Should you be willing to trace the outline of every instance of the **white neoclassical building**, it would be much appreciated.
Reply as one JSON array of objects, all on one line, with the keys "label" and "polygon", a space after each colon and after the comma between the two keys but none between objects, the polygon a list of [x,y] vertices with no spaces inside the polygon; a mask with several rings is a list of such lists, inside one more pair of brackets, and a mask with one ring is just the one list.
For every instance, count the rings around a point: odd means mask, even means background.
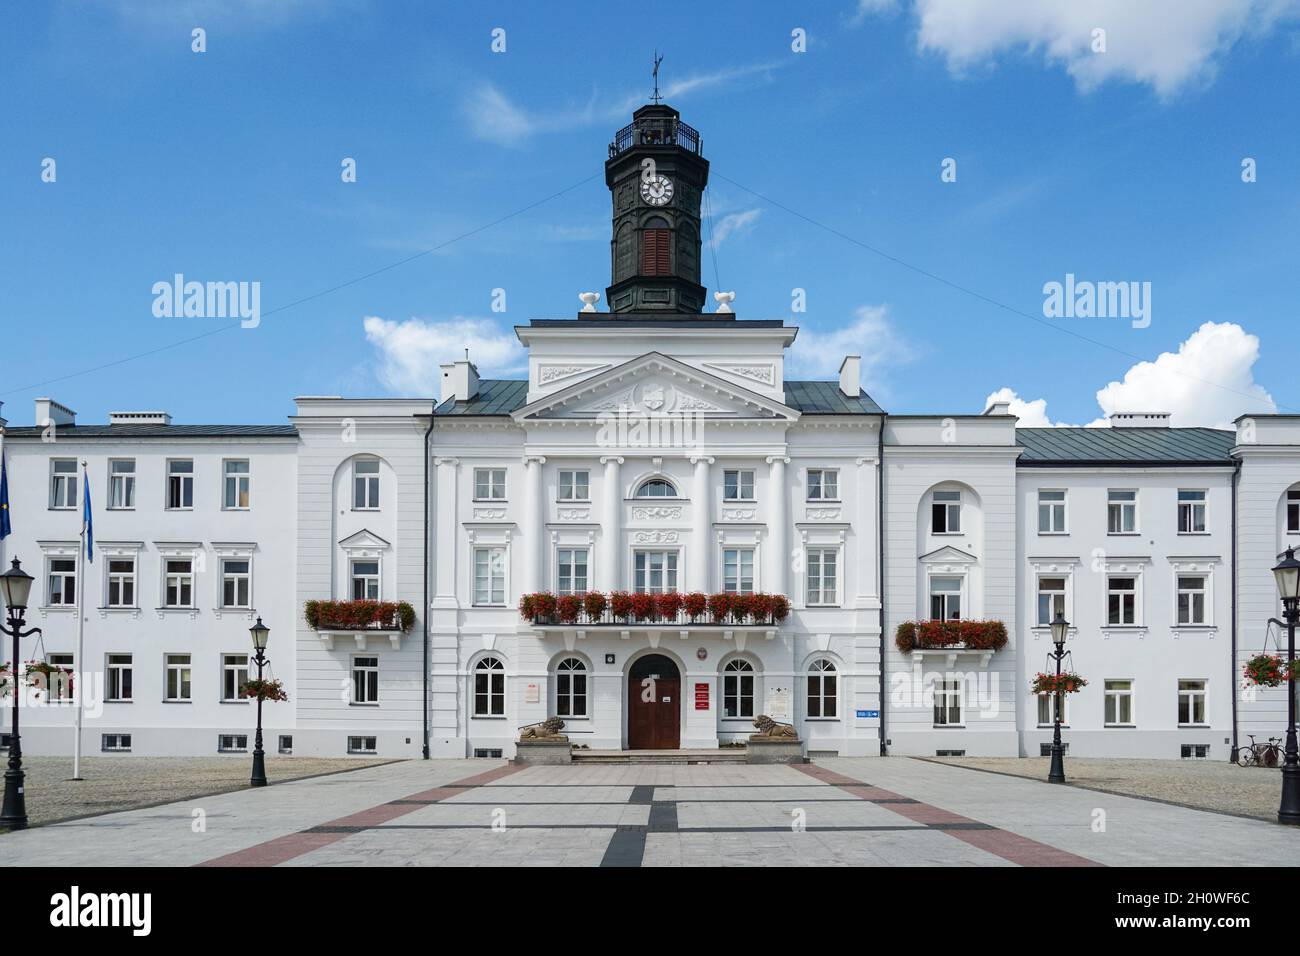
[{"label": "white neoclassical building", "polygon": [[[249,674],[247,627],[259,616],[271,627],[272,676],[284,681],[290,700],[266,705],[267,749],[293,754],[510,757],[521,726],[559,715],[574,745],[596,751],[719,747],[745,739],[760,713],[794,725],[809,754],[1038,754],[1051,735],[1052,703],[1029,693],[1034,673],[1048,668],[1049,622],[1060,612],[1070,621],[1071,666],[1090,682],[1065,707],[1065,738],[1072,754],[1226,759],[1235,744],[1281,731],[1286,691],[1244,689],[1240,669],[1250,655],[1279,645],[1271,567],[1286,546],[1300,544],[1300,417],[1243,417],[1233,429],[1171,428],[1167,415],[1137,410],[1112,417],[1109,428],[1023,429],[1001,404],[976,415],[888,414],[861,389],[858,355],[845,356],[833,381],[789,380],[784,357],[799,331],[793,319],[742,319],[722,292],[709,312],[700,278],[700,208],[709,168],[696,133],[668,106],[642,107],[610,145],[605,175],[611,196],[611,284],[570,318],[533,319],[515,330],[529,357],[526,379],[482,379],[468,358],[442,365],[437,399],[300,398],[290,422],[263,426],[180,425],[161,412],[114,412],[106,424],[87,424],[49,398],[36,401],[33,425],[0,424],[13,530],[0,547],[38,578],[27,620],[44,631],[23,653],[79,671],[86,752],[155,754],[247,753],[253,711],[238,689]],[[24,745],[31,752],[70,752],[76,704],[63,692],[24,702]],[[91,494],[96,558],[77,573],[82,496]],[[957,645],[925,639],[933,620],[965,622]],[[84,660],[76,660],[78,599],[82,609]]]}]

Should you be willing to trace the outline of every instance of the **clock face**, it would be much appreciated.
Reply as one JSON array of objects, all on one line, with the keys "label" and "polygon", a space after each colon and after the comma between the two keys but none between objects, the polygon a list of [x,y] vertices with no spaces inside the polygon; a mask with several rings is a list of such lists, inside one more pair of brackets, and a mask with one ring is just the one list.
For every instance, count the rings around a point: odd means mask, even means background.
[{"label": "clock face", "polygon": [[642,199],[648,204],[654,206],[664,206],[672,199],[674,188],[672,181],[663,175],[658,175],[651,179],[641,181],[640,191]]}]

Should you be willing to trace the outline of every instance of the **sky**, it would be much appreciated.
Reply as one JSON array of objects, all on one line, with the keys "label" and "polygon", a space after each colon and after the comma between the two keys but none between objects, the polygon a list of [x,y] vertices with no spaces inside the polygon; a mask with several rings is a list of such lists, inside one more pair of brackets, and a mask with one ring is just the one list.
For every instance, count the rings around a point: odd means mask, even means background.
[{"label": "sky", "polygon": [[[703,284],[732,292],[740,319],[783,319],[801,329],[788,359],[787,377],[834,379],[844,353],[862,353],[865,387],[891,413],[980,413],[992,397],[1010,401],[1023,425],[1102,424],[1109,411],[1171,411],[1174,425],[1224,425],[1243,412],[1300,412],[1296,282],[1300,229],[1300,0],[842,0],[838,2],[470,3],[366,0],[60,0],[8,7],[0,37],[0,308],[3,416],[30,425],[33,398],[49,395],[96,423],[115,410],[168,410],[176,422],[282,423],[296,395],[433,396],[439,364],[470,352],[484,377],[523,377],[515,324],[577,314],[579,293],[609,284],[609,196],[602,177],[609,140],[651,93],[650,64],[657,48],[666,100],[700,131],[711,170]],[[179,274],[189,281],[258,283],[258,322],[164,314],[156,288]],[[1126,283],[1142,315],[1049,314],[1049,288],[1078,283]]]}]

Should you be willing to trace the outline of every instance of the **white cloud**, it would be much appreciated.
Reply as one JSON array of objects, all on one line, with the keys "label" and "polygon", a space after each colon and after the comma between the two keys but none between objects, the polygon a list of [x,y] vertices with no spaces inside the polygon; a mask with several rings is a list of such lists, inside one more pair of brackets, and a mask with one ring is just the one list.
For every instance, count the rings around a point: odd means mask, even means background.
[{"label": "white cloud", "polygon": [[890,322],[888,305],[859,306],[852,322],[842,327],[826,331],[802,328],[787,356],[786,371],[790,377],[810,376],[835,377],[845,354],[861,355],[863,386],[868,392],[880,391],[879,375],[883,367],[908,363],[913,357],[913,351]]},{"label": "white cloud", "polygon": [[[1169,97],[1191,83],[1212,80],[1220,58],[1244,36],[1263,36],[1279,22],[1300,14],[1299,0],[1066,0],[914,0],[919,49],[944,55],[952,72],[959,73],[1008,52],[1025,52],[1063,66],[1084,92],[1110,80],[1149,84],[1161,97]],[[878,0],[862,0],[858,17],[892,6]],[[1093,30],[1105,30],[1105,52],[1094,52]]]},{"label": "white cloud", "polygon": [[376,350],[376,375],[384,386],[395,393],[418,396],[433,395],[439,392],[439,365],[464,357],[466,347],[476,366],[484,377],[520,370],[525,363],[522,347],[513,333],[490,320],[461,317],[438,321],[413,318],[399,322],[368,315],[364,320],[364,329],[367,339]]},{"label": "white cloud", "polygon": [[751,209],[739,212],[727,214],[721,218],[711,232],[713,245],[720,246],[728,237],[745,235],[749,232],[763,211],[762,209]]},{"label": "white cloud", "polygon": [[[1095,393],[1104,416],[1119,412],[1171,412],[1170,424],[1175,427],[1231,427],[1232,420],[1245,413],[1276,413],[1277,407],[1269,393],[1253,379],[1253,368],[1259,357],[1260,340],[1235,323],[1206,322],[1173,352],[1162,353],[1153,361],[1143,361],[1131,367],[1120,381],[1113,381]],[[1012,402],[1012,413],[1021,416],[1020,427],[1045,427],[1054,424],[1047,414],[1045,399],[1023,400],[1011,388],[1002,388],[989,396],[985,405],[996,400]],[[1099,418],[1089,426],[1105,426],[1106,418]]]}]

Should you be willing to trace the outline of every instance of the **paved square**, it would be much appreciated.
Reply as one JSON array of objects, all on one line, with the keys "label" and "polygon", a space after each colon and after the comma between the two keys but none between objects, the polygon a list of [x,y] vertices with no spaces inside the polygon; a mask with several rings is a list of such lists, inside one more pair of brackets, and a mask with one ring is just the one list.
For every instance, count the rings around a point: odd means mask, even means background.
[{"label": "paved square", "polygon": [[413,866],[920,866],[1291,865],[1300,859],[1300,832],[1259,821],[904,758],[834,758],[803,766],[609,766],[521,768],[482,760],[406,762],[53,825],[0,836],[0,865]]}]

